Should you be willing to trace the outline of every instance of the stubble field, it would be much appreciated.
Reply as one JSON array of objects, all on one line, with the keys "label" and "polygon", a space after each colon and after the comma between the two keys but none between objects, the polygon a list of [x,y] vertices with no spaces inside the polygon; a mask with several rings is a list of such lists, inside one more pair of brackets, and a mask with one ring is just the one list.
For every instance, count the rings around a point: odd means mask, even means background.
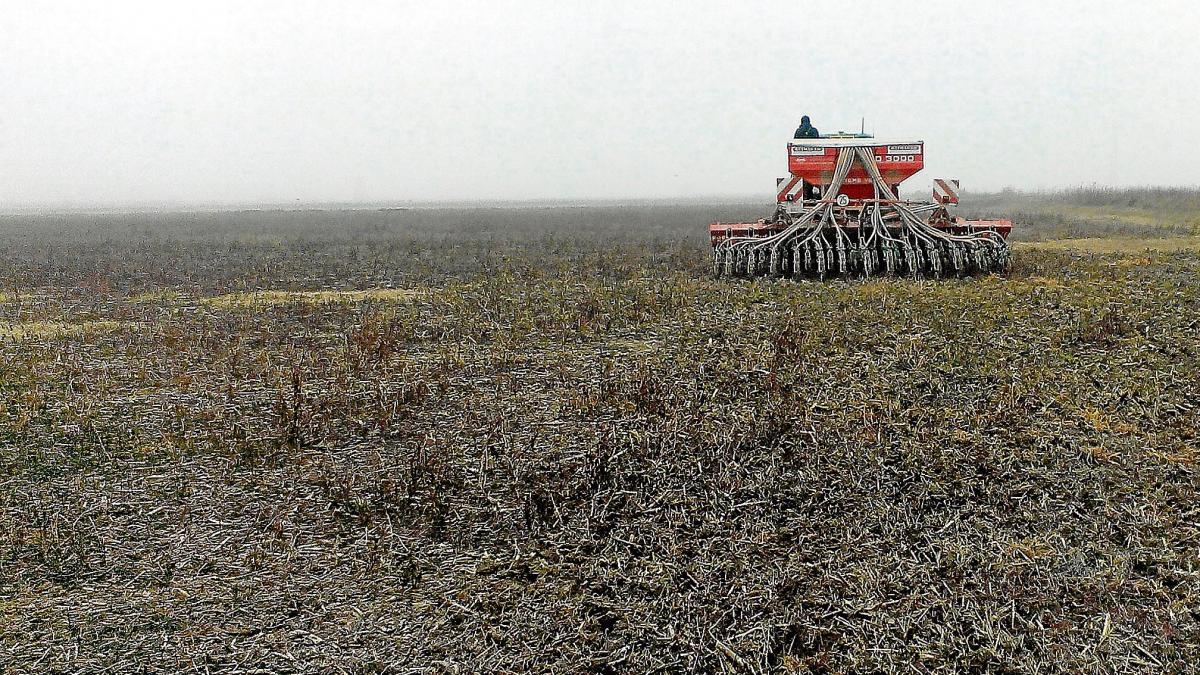
[{"label": "stubble field", "polygon": [[[1151,217],[1133,194],[1018,199],[1019,245],[1010,275],[933,282],[904,279],[821,282],[710,280],[705,222],[763,216],[761,204],[0,216],[0,671],[635,672],[693,670],[737,672],[1182,672],[1200,659],[1200,251],[1194,193]],[[1005,195],[978,200],[976,210],[1014,213]]]}]

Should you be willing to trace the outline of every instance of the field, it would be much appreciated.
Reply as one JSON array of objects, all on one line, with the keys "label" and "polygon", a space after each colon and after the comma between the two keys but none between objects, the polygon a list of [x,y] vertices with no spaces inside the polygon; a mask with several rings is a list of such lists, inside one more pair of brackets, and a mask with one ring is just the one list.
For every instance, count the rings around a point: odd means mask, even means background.
[{"label": "field", "polygon": [[706,222],[765,216],[763,204],[747,204],[36,215],[0,216],[0,671],[635,672],[692,670],[738,672],[1184,672],[1200,659],[1200,204],[1195,192],[1085,191],[971,196],[968,212],[1018,217],[1016,264],[1006,278],[811,282],[710,280]]}]

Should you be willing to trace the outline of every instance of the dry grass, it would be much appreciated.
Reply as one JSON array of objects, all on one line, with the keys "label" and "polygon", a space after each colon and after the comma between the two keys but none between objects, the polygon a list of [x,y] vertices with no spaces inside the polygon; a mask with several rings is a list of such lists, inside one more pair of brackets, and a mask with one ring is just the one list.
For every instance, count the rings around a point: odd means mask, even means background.
[{"label": "dry grass", "polygon": [[0,338],[7,338],[12,340],[61,338],[70,336],[77,337],[102,332],[117,330],[122,326],[120,321],[84,321],[73,323],[50,321],[33,321],[13,323],[0,323]]},{"label": "dry grass", "polygon": [[410,289],[368,289],[366,290],[342,291],[325,290],[321,291],[288,291],[260,290],[219,295],[199,299],[202,304],[225,308],[261,308],[267,306],[294,303],[314,304],[333,303],[355,303],[364,301],[383,302],[393,302],[410,300],[418,296],[419,291]]},{"label": "dry grass", "polygon": [[[1020,242],[1016,244],[1017,250],[1032,249],[1065,251],[1070,250],[1104,254],[1122,253],[1127,254],[1153,252],[1200,251],[1200,237],[1145,238],[1141,237],[1116,236],[1050,240],[1034,242]],[[1142,257],[1133,260],[1144,260]]]},{"label": "dry grass", "polygon": [[1077,189],[1046,192],[1030,192],[1006,191],[999,193],[970,193],[964,197],[963,208],[967,213],[979,216],[1000,216],[1012,218],[1019,226],[1014,235],[1021,240],[1081,239],[1091,237],[1160,238],[1200,234],[1200,190],[1192,188],[1081,188]]},{"label": "dry grass", "polygon": [[[192,237],[194,225],[96,242],[60,224],[40,245],[70,255],[41,258],[25,227],[8,236],[5,286],[21,293],[0,303],[4,325],[105,326],[104,330],[44,330],[36,339],[0,340],[0,671],[617,672],[1185,672],[1200,658],[1200,466],[1200,253],[1190,247],[1151,255],[1025,248],[1008,278],[811,283],[709,280],[703,237],[669,243],[670,228],[612,225],[604,236],[470,235],[400,240],[351,225],[311,228],[330,240],[257,233],[253,214],[236,239]],[[455,214],[479,231],[516,216],[484,211]],[[573,214],[524,214],[566,232]]]}]

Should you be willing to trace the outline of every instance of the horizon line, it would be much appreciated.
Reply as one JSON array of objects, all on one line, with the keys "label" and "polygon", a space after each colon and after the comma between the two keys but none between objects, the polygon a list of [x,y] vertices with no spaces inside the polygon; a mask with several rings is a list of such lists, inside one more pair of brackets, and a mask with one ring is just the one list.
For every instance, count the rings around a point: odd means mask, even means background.
[{"label": "horizon line", "polygon": [[[102,213],[116,214],[200,212],[398,210],[429,208],[524,208],[542,206],[620,206],[650,204],[676,205],[681,204],[770,204],[772,192],[759,195],[743,194],[683,195],[644,197],[561,197],[446,199],[308,200],[277,201],[273,200],[217,201],[197,200],[164,201],[27,202],[0,205],[0,215],[38,215]],[[984,196],[1006,194],[1049,195],[1083,191],[1135,191],[1139,190],[1200,191],[1200,185],[1104,185],[1094,184],[1044,188],[1018,188],[1008,186],[993,190],[978,190],[962,189],[960,193]]]}]

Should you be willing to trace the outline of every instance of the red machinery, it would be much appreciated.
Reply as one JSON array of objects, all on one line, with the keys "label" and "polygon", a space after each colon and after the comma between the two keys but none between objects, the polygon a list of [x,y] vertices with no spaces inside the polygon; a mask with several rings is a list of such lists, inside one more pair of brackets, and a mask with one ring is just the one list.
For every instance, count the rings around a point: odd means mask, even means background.
[{"label": "red machinery", "polygon": [[819,276],[839,274],[907,273],[933,275],[1005,270],[1009,264],[1010,250],[1006,240],[1013,224],[1006,220],[967,220],[951,215],[949,207],[958,203],[957,181],[937,180],[932,201],[901,201],[898,185],[924,167],[924,142],[882,143],[864,134],[841,134],[827,137],[798,139],[788,143],[789,176],[777,182],[777,208],[772,218],[752,223],[712,223],[709,230],[714,249],[714,273],[749,276],[762,275]]}]

